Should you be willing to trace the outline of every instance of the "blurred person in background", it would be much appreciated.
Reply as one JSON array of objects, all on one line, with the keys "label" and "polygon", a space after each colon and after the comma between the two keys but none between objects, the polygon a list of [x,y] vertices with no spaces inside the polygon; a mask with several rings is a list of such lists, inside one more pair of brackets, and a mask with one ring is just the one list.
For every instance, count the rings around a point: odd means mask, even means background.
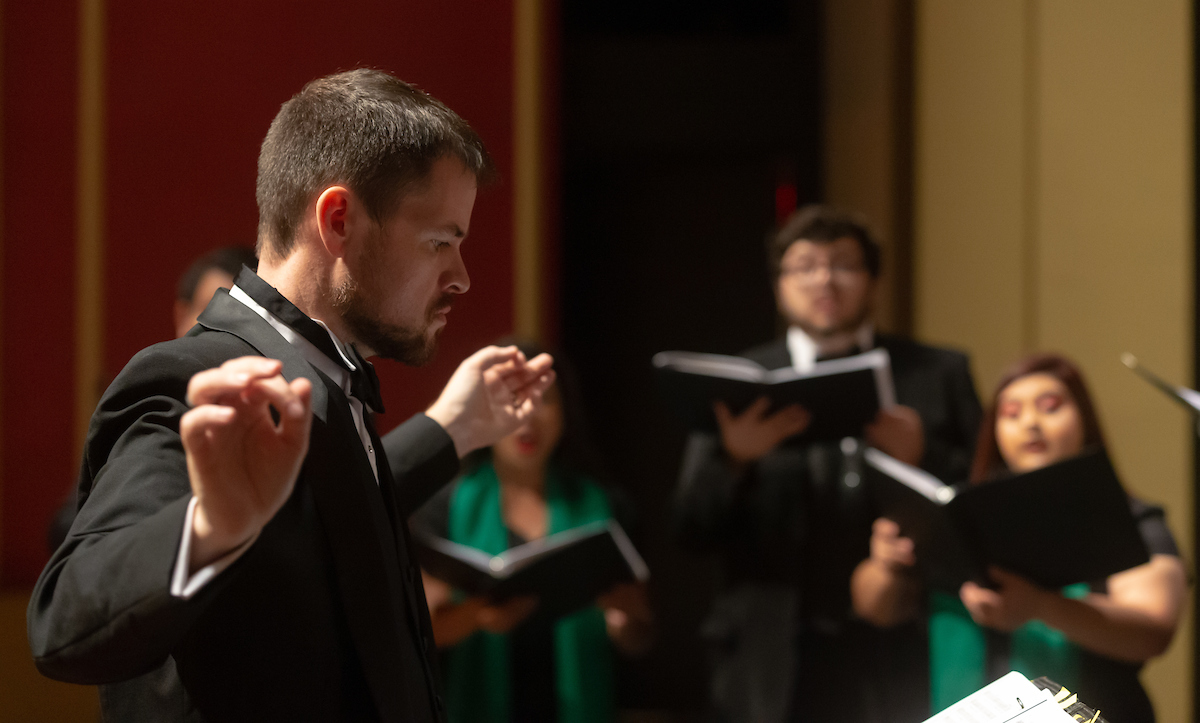
[{"label": "blurred person in background", "polygon": [[[253,270],[257,267],[257,259],[252,248],[239,246],[227,246],[212,250],[193,261],[178,281],[173,311],[175,338],[183,337],[195,324],[197,317],[209,303],[217,289],[230,289],[238,272],[245,266]],[[47,531],[47,544],[51,553],[64,541],[78,510],[77,483],[73,483],[65,501],[54,514]]]},{"label": "blurred person in background", "polygon": [[[718,403],[719,435],[694,433],[687,443],[676,498],[677,535],[689,548],[721,557],[722,585],[702,632],[712,648],[712,700],[721,721],[830,721],[921,720],[927,710],[923,635],[915,623],[879,633],[852,615],[849,578],[856,565],[868,556],[872,522],[876,515],[860,476],[863,438],[816,443],[802,439],[809,413],[795,405],[770,413],[765,398],[736,415]],[[965,355],[875,331],[873,313],[882,250],[861,216],[816,204],[796,211],[768,242],[768,257],[778,308],[788,327],[784,337],[742,353],[769,370],[790,367],[806,372],[817,362],[881,348],[889,352],[898,406],[883,410],[862,432],[865,442],[944,478],[962,478],[966,474],[981,413]]]},{"label": "blurred person in background", "polygon": [[217,289],[231,289],[235,278],[244,265],[254,271],[257,267],[257,259],[252,248],[239,246],[228,246],[212,250],[194,261],[179,279],[173,311],[176,338],[184,336],[195,324],[196,319],[208,304]]},{"label": "blurred person in background", "polygon": [[[912,541],[901,536],[897,524],[882,517],[874,523],[870,556],[854,572],[853,595],[855,609],[865,619],[884,628],[926,615],[928,622],[932,706],[937,712],[1012,669],[1029,677],[1046,676],[1075,693],[1113,722],[1152,723],[1155,714],[1137,676],[1144,662],[1165,652],[1178,626],[1187,591],[1187,574],[1161,508],[1130,497],[1129,505],[1151,557],[1147,563],[1102,579],[1057,590],[1044,589],[1016,574],[993,567],[988,572],[996,586],[988,588],[967,581],[956,595],[925,589],[916,573]],[[971,477],[973,484],[1037,469],[1105,445],[1097,413],[1078,367],[1060,355],[1036,354],[1019,361],[1001,378],[981,426]]]},{"label": "blurred person in background", "polygon": [[[425,586],[436,643],[444,651],[447,704],[451,723],[610,723],[616,715],[613,652],[633,657],[646,652],[653,639],[654,621],[644,582],[620,583],[599,598],[593,606],[557,619],[538,615],[537,598],[516,598],[495,605],[482,597],[464,597],[445,582],[425,574]],[[412,522],[438,536],[495,555],[521,544],[596,521],[614,519],[632,533],[631,507],[625,496],[598,482],[574,371],[559,354],[554,354],[557,380],[544,394],[542,408],[521,428],[464,461],[464,474],[419,510]],[[518,347],[531,359],[544,351],[532,342],[518,342]]]}]

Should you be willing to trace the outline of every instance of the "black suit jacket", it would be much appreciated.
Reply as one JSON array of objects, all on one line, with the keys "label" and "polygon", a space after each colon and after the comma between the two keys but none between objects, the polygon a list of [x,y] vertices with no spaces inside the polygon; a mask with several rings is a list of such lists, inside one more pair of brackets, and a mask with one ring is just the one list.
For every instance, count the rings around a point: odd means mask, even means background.
[{"label": "black suit jacket", "polygon": [[[727,692],[726,712],[735,720],[752,715],[781,721],[784,711],[805,707],[812,720],[870,720],[871,711],[842,707],[825,716],[813,706],[823,699],[883,709],[892,693],[875,689],[852,693],[854,683],[863,679],[878,646],[890,644],[852,619],[848,580],[855,566],[869,554],[870,527],[876,515],[862,477],[861,444],[807,443],[801,439],[788,440],[754,464],[739,470],[731,465],[715,434],[693,434],[688,442],[675,502],[677,533],[686,546],[720,556],[725,580],[705,629],[717,652],[714,690]],[[965,355],[880,333],[875,343],[889,352],[898,403],[915,408],[923,423],[926,451],[921,466],[944,480],[964,480],[982,415]],[[792,365],[784,338],[742,354],[770,369]],[[753,681],[739,673],[721,680],[722,660],[731,670],[757,668],[766,672]],[[899,648],[923,644],[915,631],[892,637]],[[794,680],[810,681],[813,693],[795,698]],[[879,661],[879,666],[912,666],[912,659],[898,662],[890,655]],[[774,632],[754,630],[759,621],[773,621]],[[791,616],[787,631],[780,628],[783,614]],[[894,719],[903,719],[904,711],[891,710]],[[913,681],[906,678],[899,688],[912,687]],[[829,697],[834,687],[847,693]]]},{"label": "black suit jacket", "polygon": [[[55,553],[38,582],[28,609],[28,634],[37,666],[47,676],[75,683],[100,684],[102,708],[109,720],[305,721],[428,721],[444,719],[431,667],[433,644],[419,571],[412,558],[403,519],[458,471],[453,443],[438,424],[419,414],[389,434],[378,457],[381,484],[377,486],[342,391],[255,313],[221,291],[187,337],[151,347],[135,356],[103,396],[89,428],[80,483],[81,509],[65,544]],[[313,423],[309,448],[292,496],[237,561],[188,600],[172,597],[168,590],[191,493],[178,429],[188,381],[193,374],[244,354],[280,359],[288,381],[304,376],[313,382]]]}]

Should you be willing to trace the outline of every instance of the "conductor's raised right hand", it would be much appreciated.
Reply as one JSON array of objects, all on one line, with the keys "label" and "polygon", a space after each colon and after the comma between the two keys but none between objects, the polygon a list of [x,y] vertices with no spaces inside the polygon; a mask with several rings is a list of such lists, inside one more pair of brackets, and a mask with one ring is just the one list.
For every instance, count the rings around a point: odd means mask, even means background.
[{"label": "conductor's raised right hand", "polygon": [[425,411],[426,415],[441,425],[452,439],[457,453],[461,457],[476,449],[489,446],[519,428],[542,402],[542,394],[554,381],[553,359],[545,352],[529,360],[516,346],[502,347],[490,346],[477,351],[461,363],[434,404]]},{"label": "conductor's raised right hand", "polygon": [[811,414],[798,405],[789,405],[769,415],[770,399],[761,397],[739,414],[734,415],[724,403],[719,401],[714,404],[714,410],[718,423],[723,446],[731,459],[740,464],[752,463],[773,449],[783,440],[803,432],[811,422]]},{"label": "conductor's raised right hand", "polygon": [[[253,538],[289,498],[306,454],[311,424],[311,382],[302,378],[289,383],[281,376],[282,362],[258,357],[240,357],[191,377],[186,400],[194,407],[181,418],[180,429],[192,491],[197,500],[193,523],[189,568],[197,570]],[[271,408],[278,412],[278,424],[272,417]]]}]

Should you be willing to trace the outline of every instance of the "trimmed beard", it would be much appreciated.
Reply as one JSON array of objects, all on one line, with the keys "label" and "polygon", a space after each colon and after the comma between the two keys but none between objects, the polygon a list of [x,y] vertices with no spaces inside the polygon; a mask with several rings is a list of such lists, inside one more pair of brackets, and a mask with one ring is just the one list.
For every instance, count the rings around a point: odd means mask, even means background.
[{"label": "trimmed beard", "polygon": [[869,300],[855,317],[840,324],[825,328],[818,328],[800,319],[788,319],[789,324],[799,327],[803,331],[811,338],[815,340],[829,339],[841,335],[856,333],[871,317],[873,310]]},{"label": "trimmed beard", "polygon": [[[385,322],[379,318],[376,307],[379,294],[374,292],[379,288],[378,280],[372,277],[373,271],[367,271],[368,276],[365,280],[367,289],[351,276],[347,278],[333,290],[330,301],[354,339],[364,344],[381,357],[397,361],[410,366],[422,366],[431,360],[436,350],[440,329],[432,336],[428,335],[428,329],[436,314],[435,310],[450,305],[453,300],[453,294],[445,294],[427,307],[425,324],[419,328],[406,327]],[[364,265],[368,270],[373,268],[368,257]]]}]

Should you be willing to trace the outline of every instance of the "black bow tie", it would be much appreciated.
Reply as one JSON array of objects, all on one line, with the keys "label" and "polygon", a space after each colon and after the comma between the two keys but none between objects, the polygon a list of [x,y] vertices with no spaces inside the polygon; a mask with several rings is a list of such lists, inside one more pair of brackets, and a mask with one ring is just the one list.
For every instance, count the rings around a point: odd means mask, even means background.
[{"label": "black bow tie", "polygon": [[351,395],[360,400],[376,414],[381,414],[385,411],[380,391],[379,380],[372,364],[364,359],[353,344],[348,346],[349,355],[356,368],[351,374]]},{"label": "black bow tie", "polygon": [[[329,331],[302,312],[250,269],[243,267],[234,283],[257,303],[315,346],[330,359],[346,370],[346,364]],[[383,413],[384,409],[379,389],[379,382],[372,365],[364,359],[351,344],[348,348],[350,358],[357,371],[347,370],[351,375],[351,394],[376,413]]]}]

